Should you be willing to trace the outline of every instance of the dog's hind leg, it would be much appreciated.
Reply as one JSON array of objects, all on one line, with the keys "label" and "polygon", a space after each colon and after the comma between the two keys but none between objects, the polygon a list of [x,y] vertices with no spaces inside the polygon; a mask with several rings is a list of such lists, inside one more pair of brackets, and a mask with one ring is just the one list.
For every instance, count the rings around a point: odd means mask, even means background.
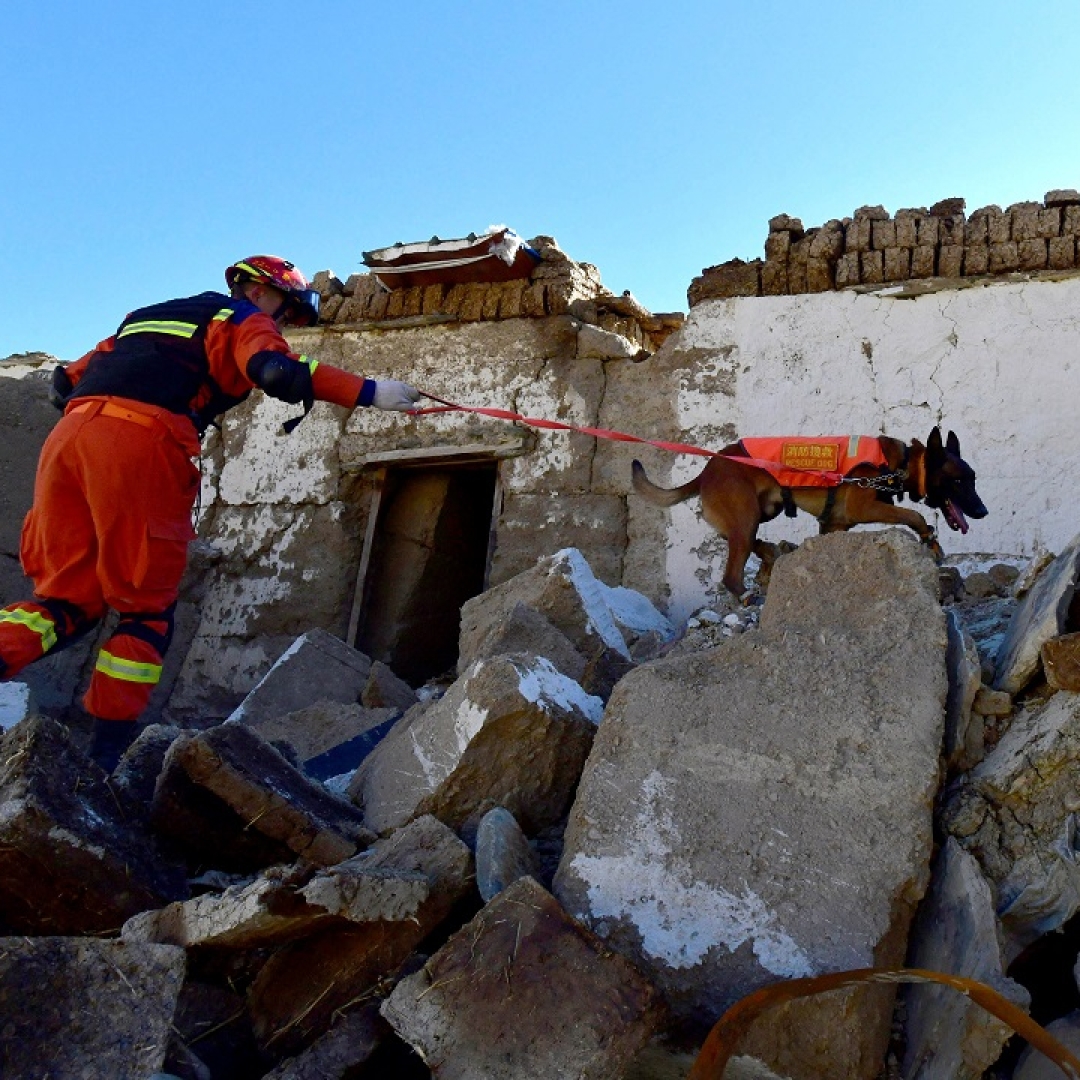
[{"label": "dog's hind leg", "polygon": [[750,555],[758,543],[753,532],[748,534],[741,530],[732,529],[727,537],[728,549],[726,568],[722,579],[725,587],[739,602],[745,604],[749,602],[750,593],[745,584],[745,567]]}]

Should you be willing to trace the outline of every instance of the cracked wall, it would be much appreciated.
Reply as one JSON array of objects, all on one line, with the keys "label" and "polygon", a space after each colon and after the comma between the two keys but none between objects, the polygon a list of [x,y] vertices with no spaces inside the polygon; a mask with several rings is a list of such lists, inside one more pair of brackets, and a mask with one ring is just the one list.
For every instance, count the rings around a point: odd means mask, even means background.
[{"label": "cracked wall", "polygon": [[[881,434],[925,441],[934,424],[956,432],[991,514],[964,536],[948,531],[939,515],[920,507],[937,528],[947,554],[980,553],[1026,557],[1043,548],[1058,552],[1076,535],[1078,523],[1068,479],[1078,455],[1074,409],[1080,387],[1080,277],[1057,280],[997,281],[980,287],[839,292],[702,301],[692,309],[686,325],[648,364],[677,369],[659,392],[672,394],[674,424],[660,436],[715,448],[734,437],[761,435]],[[682,618],[711,597],[701,582],[716,582],[722,569],[723,545],[717,547],[697,514],[696,502],[651,513],[669,518],[663,569],[670,615]],[[638,452],[650,475],[665,487],[684,482],[702,469],[701,460],[647,449]],[[763,528],[765,538],[798,541],[817,531],[814,520],[802,514],[794,522],[781,518]]]},{"label": "cracked wall", "polygon": [[[361,374],[403,379],[438,397],[467,406],[505,408],[523,415],[715,449],[750,435],[881,434],[924,441],[935,424],[957,433],[991,514],[963,536],[949,532],[930,510],[947,552],[1027,557],[1041,548],[1059,551],[1077,532],[1068,479],[1074,457],[1080,277],[1051,281],[998,281],[983,287],[837,292],[702,301],[653,356],[598,347],[595,331],[569,315],[469,324],[346,330],[336,327],[295,333],[294,347]],[[232,708],[295,636],[316,625],[345,636],[370,502],[372,470],[388,455],[434,455],[453,447],[499,459],[501,492],[490,581],[496,585],[564,547],[579,547],[601,581],[640,590],[677,621],[715,600],[726,546],[700,519],[696,500],[663,511],[631,495],[630,462],[640,457],[652,478],[664,486],[684,482],[703,468],[704,458],[572,432],[542,430],[462,411],[417,417],[319,404],[292,436],[280,435],[281,421],[298,410],[254,395],[208,443],[202,534],[224,551],[203,602],[201,623],[174,698],[189,711]],[[765,525],[763,537],[799,541],[817,530],[812,517]]]}]

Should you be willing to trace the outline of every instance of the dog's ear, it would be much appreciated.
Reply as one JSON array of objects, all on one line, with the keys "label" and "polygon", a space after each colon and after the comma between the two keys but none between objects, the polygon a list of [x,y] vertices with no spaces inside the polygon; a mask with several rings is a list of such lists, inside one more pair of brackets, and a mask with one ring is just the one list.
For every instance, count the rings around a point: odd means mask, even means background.
[{"label": "dog's ear", "polygon": [[960,450],[960,446],[958,438],[953,431],[950,430],[947,437],[946,448],[949,452],[957,456],[961,456]]},{"label": "dog's ear", "polygon": [[933,454],[939,454],[943,449],[940,430],[939,426],[935,426],[930,433],[927,444],[928,451]]}]

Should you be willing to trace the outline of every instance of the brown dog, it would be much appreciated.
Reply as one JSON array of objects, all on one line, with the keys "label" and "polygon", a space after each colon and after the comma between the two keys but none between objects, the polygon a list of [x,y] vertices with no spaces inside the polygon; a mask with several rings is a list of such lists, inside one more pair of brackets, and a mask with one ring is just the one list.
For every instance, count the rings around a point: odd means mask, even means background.
[{"label": "brown dog", "polygon": [[770,471],[739,461],[750,456],[741,442],[730,445],[711,458],[698,477],[674,489],[663,489],[649,481],[640,462],[633,461],[632,481],[635,492],[655,505],[670,506],[700,494],[703,518],[728,541],[728,555],[723,584],[737,599],[746,599],[744,581],[745,564],[753,551],[763,562],[758,584],[764,585],[779,551],[777,545],[756,538],[760,524],[774,519],[784,510],[794,517],[796,507],[818,517],[821,533],[847,530],[856,525],[873,523],[905,525],[915,531],[939,561],[943,555],[934,529],[918,511],[893,505],[893,498],[909,497],[941,512],[951,529],[967,533],[966,516],[979,519],[989,513],[975,490],[975,472],[961,457],[958,439],[952,431],[943,445],[939,427],[934,427],[925,446],[916,439],[909,444],[886,436],[878,440],[885,465],[860,464],[848,473],[839,486],[782,486]]}]

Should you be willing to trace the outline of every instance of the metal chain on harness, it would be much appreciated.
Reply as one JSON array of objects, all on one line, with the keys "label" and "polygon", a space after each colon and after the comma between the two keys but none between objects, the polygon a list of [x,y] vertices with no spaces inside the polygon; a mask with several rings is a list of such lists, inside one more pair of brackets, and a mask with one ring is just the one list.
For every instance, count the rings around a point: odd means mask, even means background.
[{"label": "metal chain on harness", "polygon": [[855,485],[864,488],[896,493],[902,492],[904,483],[909,475],[905,469],[882,474],[876,477],[845,477],[840,480],[841,484]]}]

